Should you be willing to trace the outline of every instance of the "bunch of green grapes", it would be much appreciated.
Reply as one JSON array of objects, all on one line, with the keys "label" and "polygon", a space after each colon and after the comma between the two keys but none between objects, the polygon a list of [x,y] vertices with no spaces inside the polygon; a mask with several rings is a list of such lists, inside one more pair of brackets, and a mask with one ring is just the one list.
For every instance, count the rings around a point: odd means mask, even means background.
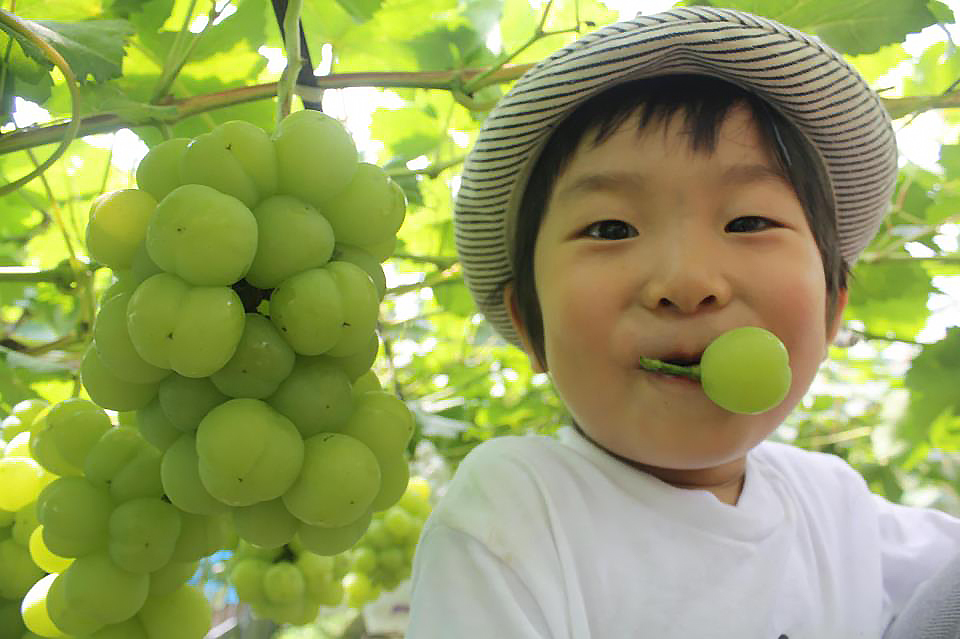
[{"label": "bunch of green grapes", "polygon": [[181,511],[166,499],[160,477],[161,453],[134,428],[115,424],[104,410],[89,400],[74,398],[49,406],[36,416],[23,443],[36,464],[52,478],[36,495],[27,547],[39,573],[21,599],[20,613],[25,626],[38,637],[165,639],[169,637],[203,639],[211,625],[211,609],[203,593],[186,582],[195,574],[199,559],[231,544],[230,520],[224,516],[199,516]]},{"label": "bunch of green grapes", "polygon": [[0,426],[2,433],[0,437],[0,639],[23,639],[29,635],[20,613],[22,600],[32,587],[46,575],[48,568],[34,557],[34,532],[38,524],[35,503],[44,486],[57,478],[38,465],[31,455],[29,447],[30,430],[34,425],[35,419],[47,406],[46,401],[28,400],[16,404]]},{"label": "bunch of green grapes", "polygon": [[139,433],[160,451],[163,494],[178,509],[197,516],[229,515],[240,537],[258,546],[277,547],[295,540],[314,553],[332,555],[344,551],[360,538],[374,514],[399,500],[409,478],[405,450],[413,431],[413,416],[400,399],[380,389],[370,370],[380,346],[375,329],[385,284],[381,262],[391,255],[406,207],[402,190],[377,166],[359,161],[353,140],[337,119],[306,109],[285,117],[272,135],[242,120],[224,123],[197,138],[168,140],[151,149],[136,170],[138,188],[107,193],[94,203],[85,237],[90,256],[113,269],[117,279],[103,296],[81,372],[86,390],[97,405],[119,411],[135,411]]},{"label": "bunch of green grapes", "polygon": [[240,601],[249,604],[257,616],[280,623],[303,625],[315,620],[321,606],[338,606],[343,598],[343,589],[340,581],[348,569],[344,555],[320,555],[306,550],[297,542],[273,548],[263,548],[241,541],[228,564],[228,578]]},{"label": "bunch of green grapes", "polygon": [[410,576],[415,549],[424,524],[431,511],[430,487],[425,478],[413,477],[398,503],[381,513],[377,514],[359,543],[345,554],[349,562],[349,570],[342,583],[347,605],[358,608],[377,598],[381,592],[394,590],[404,580]]}]

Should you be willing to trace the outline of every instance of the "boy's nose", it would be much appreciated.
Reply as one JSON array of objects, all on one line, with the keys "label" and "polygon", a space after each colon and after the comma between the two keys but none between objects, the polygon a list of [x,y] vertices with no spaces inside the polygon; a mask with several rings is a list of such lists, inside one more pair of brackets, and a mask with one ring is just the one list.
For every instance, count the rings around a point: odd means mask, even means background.
[{"label": "boy's nose", "polygon": [[664,251],[659,251],[653,262],[647,262],[650,266],[642,286],[641,296],[643,305],[650,310],[671,310],[679,313],[688,314],[725,306],[731,297],[731,287],[724,274],[724,265],[718,262],[717,258],[694,246],[683,246],[673,242],[673,247]]}]

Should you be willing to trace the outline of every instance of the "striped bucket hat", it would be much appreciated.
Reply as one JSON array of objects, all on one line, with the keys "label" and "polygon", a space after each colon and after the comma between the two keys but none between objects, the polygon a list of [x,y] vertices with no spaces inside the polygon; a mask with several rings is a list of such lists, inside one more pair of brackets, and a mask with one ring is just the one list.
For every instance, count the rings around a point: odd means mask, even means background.
[{"label": "striped bucket hat", "polygon": [[456,242],[465,280],[482,313],[506,341],[521,345],[497,289],[504,282],[513,279],[512,231],[525,186],[539,153],[557,124],[585,99],[616,84],[647,77],[679,73],[694,73],[712,76],[734,83],[766,100],[797,126],[816,147],[830,180],[838,217],[838,237],[841,254],[851,265],[874,236],[888,207],[898,173],[895,137],[889,115],[863,78],[837,53],[817,39],[776,22],[740,11],[702,7],[687,7],[612,24],[583,37],[553,54],[524,74],[492,110],[464,164],[454,208]]}]

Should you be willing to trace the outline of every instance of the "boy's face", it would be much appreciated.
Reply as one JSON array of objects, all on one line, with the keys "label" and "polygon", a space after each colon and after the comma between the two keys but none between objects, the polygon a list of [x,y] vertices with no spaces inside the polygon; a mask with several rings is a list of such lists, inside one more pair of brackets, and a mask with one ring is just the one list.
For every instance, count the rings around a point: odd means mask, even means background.
[{"label": "boy's face", "polygon": [[[822,261],[799,200],[762,142],[747,109],[737,107],[723,122],[714,152],[692,150],[681,115],[638,132],[631,119],[599,146],[582,145],[555,184],[538,237],[534,257],[535,281],[542,313],[546,364],[556,388],[579,425],[596,443],[677,485],[704,486],[728,474],[742,472],[744,455],[773,431],[807,390],[834,336],[845,301],[841,294],[835,323],[825,327],[826,295]],[[637,366],[640,355],[662,359],[701,354],[710,341],[727,330],[745,325],[763,326],[781,338],[789,353],[794,378],[788,396],[778,407],[759,415],[735,415],[711,403],[697,382],[646,372]]]}]

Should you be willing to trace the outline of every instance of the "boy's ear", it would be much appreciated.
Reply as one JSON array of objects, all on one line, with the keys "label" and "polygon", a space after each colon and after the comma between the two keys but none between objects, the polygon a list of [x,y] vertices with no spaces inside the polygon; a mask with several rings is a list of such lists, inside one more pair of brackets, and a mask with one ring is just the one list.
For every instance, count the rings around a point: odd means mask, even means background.
[{"label": "boy's ear", "polygon": [[504,305],[508,311],[513,326],[520,339],[524,351],[527,355],[535,373],[546,373],[546,368],[540,360],[532,346],[530,338],[525,326],[520,316],[514,288],[511,281],[504,286],[503,295]]},{"label": "boy's ear", "polygon": [[842,317],[848,301],[848,289],[844,288],[838,292],[835,311],[830,323],[827,327],[827,341],[826,348],[828,349],[830,344],[835,340],[842,322]]}]

